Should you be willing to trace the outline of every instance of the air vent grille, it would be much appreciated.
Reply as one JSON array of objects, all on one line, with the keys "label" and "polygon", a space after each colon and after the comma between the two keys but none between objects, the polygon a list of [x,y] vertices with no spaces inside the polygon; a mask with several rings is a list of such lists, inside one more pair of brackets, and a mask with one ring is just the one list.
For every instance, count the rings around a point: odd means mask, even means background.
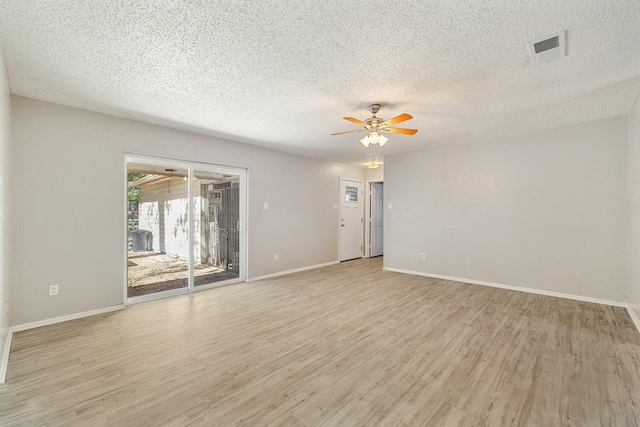
[{"label": "air vent grille", "polygon": [[559,38],[560,37],[556,36],[554,37],[534,44],[534,48],[536,53],[540,53],[559,46]]},{"label": "air vent grille", "polygon": [[529,43],[529,48],[533,64],[546,62],[566,56],[566,43],[565,30],[555,35],[537,40]]}]

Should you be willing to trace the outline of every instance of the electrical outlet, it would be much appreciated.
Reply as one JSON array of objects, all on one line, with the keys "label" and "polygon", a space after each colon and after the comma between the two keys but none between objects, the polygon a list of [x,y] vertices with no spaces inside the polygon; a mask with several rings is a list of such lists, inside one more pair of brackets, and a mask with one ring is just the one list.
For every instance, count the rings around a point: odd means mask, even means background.
[{"label": "electrical outlet", "polygon": [[269,209],[269,205],[268,202],[264,202],[264,209],[267,210]]},{"label": "electrical outlet", "polygon": [[391,210],[392,208],[392,203],[388,203],[388,209]]},{"label": "electrical outlet", "polygon": [[421,253],[421,256],[420,256],[422,260],[425,260],[426,259],[426,255],[425,253]]},{"label": "electrical outlet", "polygon": [[49,296],[54,296],[58,295],[58,285],[50,285],[49,288]]},{"label": "electrical outlet", "polygon": [[274,258],[276,261],[279,260],[279,254],[276,253]]}]

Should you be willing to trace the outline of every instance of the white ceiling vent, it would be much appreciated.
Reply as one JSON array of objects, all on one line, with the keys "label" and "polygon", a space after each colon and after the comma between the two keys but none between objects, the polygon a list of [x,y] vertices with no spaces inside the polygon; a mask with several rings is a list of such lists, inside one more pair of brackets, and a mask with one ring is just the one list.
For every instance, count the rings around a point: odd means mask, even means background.
[{"label": "white ceiling vent", "polygon": [[566,56],[566,47],[565,36],[566,32],[563,31],[555,35],[534,41],[529,43],[529,49],[532,59],[533,64],[546,62]]}]

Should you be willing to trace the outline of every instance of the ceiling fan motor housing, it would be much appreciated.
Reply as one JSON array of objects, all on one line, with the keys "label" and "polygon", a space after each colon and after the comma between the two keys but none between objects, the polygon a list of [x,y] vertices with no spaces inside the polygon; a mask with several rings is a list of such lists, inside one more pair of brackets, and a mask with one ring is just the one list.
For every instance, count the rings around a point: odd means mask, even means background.
[{"label": "ceiling fan motor housing", "polygon": [[374,116],[374,117],[365,120],[366,126],[369,129],[374,130],[378,128],[380,123],[384,122],[384,119],[380,118]]}]

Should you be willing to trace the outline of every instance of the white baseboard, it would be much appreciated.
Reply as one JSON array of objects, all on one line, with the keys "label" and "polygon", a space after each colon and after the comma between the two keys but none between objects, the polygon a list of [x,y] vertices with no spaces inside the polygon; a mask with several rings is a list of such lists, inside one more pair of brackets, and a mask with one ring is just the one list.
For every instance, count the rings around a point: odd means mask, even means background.
[{"label": "white baseboard", "polygon": [[626,304],[626,306],[627,310],[639,333],[640,333],[640,320],[635,313],[635,312],[629,304]]},{"label": "white baseboard", "polygon": [[59,317],[33,322],[23,324],[10,327],[8,331],[4,350],[0,364],[0,385],[5,382],[8,364],[13,333],[35,328],[64,322],[107,313],[127,308],[125,305],[118,305],[94,310],[87,311]]},{"label": "white baseboard", "polygon": [[127,308],[123,303],[122,305],[113,306],[82,312],[69,315],[32,322],[14,326],[9,329],[13,332],[16,332],[59,323],[107,313]]},{"label": "white baseboard", "polygon": [[626,303],[583,296],[536,289],[502,284],[448,276],[413,271],[384,267],[383,270],[388,271],[421,276],[449,280],[459,282],[479,285],[492,287],[523,292],[542,295],[588,302],[620,307],[628,307]]},{"label": "white baseboard", "polygon": [[4,351],[2,356],[2,360],[0,362],[0,384],[4,384],[6,376],[11,345],[13,332],[12,333],[11,328],[9,328],[6,338],[5,343]]},{"label": "white baseboard", "polygon": [[270,274],[266,275],[249,278],[245,282],[252,282],[266,279],[280,276],[299,272],[328,266],[338,264],[339,260],[326,263],[320,264],[299,268]]}]

